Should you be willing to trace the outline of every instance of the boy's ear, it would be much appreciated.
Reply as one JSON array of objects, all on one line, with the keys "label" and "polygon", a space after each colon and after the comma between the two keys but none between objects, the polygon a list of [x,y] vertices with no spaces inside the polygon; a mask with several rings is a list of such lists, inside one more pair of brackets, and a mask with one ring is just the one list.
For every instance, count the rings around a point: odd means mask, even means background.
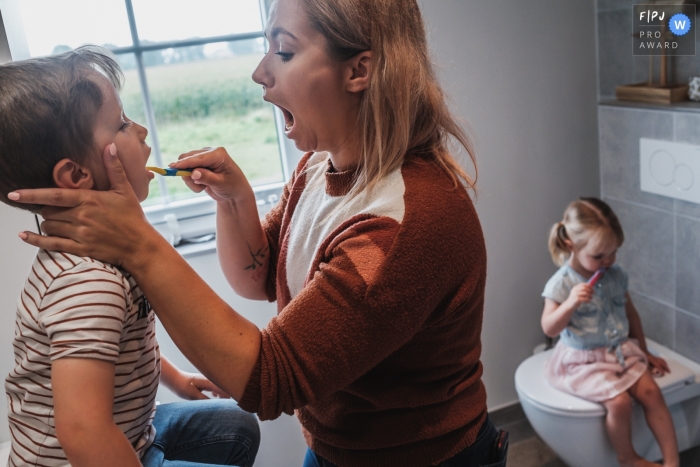
[{"label": "boy's ear", "polygon": [[69,159],[66,158],[59,161],[55,166],[53,172],[53,179],[58,188],[81,189],[92,189],[95,185],[95,181],[89,169]]},{"label": "boy's ear", "polygon": [[350,92],[360,92],[365,90],[369,85],[372,71],[371,63],[372,51],[365,51],[358,54],[347,61],[348,66],[347,70],[348,78],[346,85],[346,90]]},{"label": "boy's ear", "polygon": [[573,252],[574,250],[574,245],[572,241],[568,239],[567,239],[563,241],[568,251]]}]

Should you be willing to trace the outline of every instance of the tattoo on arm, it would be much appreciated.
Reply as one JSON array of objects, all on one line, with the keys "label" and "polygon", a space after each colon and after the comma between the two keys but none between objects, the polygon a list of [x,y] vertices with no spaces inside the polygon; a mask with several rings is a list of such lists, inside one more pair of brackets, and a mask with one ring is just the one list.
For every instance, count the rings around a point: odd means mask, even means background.
[{"label": "tattoo on arm", "polygon": [[255,270],[258,268],[263,266],[263,262],[270,247],[260,248],[256,253],[252,249],[248,243],[248,248],[252,258],[252,264],[244,268],[245,271],[250,269]]}]

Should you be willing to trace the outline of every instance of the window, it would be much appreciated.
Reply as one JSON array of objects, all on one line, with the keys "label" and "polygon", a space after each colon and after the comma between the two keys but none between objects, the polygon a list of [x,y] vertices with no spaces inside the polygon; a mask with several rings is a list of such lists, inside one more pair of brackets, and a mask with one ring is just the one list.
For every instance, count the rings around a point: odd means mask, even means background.
[{"label": "window", "polygon": [[[281,117],[271,105],[263,101],[260,87],[251,80],[251,75],[265,52],[264,28],[266,9],[265,0],[102,0],[17,0],[29,56],[41,56],[63,52],[87,43],[105,46],[115,53],[123,68],[126,80],[121,95],[126,115],[149,128],[148,144],[153,148],[149,165],[164,167],[184,152],[209,146],[224,146],[243,170],[256,191],[261,215],[277,201],[283,184],[299,157],[299,153],[280,134]],[[191,239],[213,233],[215,204],[206,194],[193,194],[179,178],[156,176],[151,184],[149,198],[142,204],[149,220],[176,245],[179,238]]]}]

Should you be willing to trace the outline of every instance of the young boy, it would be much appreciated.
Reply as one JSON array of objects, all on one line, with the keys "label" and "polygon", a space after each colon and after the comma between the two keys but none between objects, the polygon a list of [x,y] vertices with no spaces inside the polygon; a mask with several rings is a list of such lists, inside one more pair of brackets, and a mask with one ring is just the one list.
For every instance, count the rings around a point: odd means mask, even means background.
[{"label": "young boy", "polygon": [[[259,430],[256,417],[240,410],[232,400],[212,400],[162,405],[156,410],[155,397],[159,381],[185,399],[208,399],[200,392],[207,389],[219,395],[221,391],[203,376],[181,372],[160,354],[155,335],[155,317],[147,300],[129,274],[119,268],[88,258],[40,250],[18,301],[14,343],[15,367],[6,379],[12,447],[9,465],[76,466],[162,466],[173,460],[189,461],[188,465],[252,465],[258,448]],[[15,204],[5,195],[20,187],[44,188],[107,189],[109,185],[101,157],[104,149],[118,155],[139,202],[146,198],[152,174],[144,169],[151,150],[146,143],[147,129],[125,117],[117,92],[122,80],[121,68],[108,51],[95,47],[84,47],[56,56],[0,65],[0,200],[16,207],[35,210],[41,207]]]}]

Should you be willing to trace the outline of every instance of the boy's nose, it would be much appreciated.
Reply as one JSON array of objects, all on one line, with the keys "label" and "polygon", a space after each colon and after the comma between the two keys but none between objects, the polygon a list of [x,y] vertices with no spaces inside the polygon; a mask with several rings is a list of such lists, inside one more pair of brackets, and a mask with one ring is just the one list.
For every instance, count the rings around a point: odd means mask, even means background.
[{"label": "boy's nose", "polygon": [[142,136],[142,139],[145,140],[149,133],[147,128],[146,127],[139,124],[137,124],[139,128],[139,131]]}]

